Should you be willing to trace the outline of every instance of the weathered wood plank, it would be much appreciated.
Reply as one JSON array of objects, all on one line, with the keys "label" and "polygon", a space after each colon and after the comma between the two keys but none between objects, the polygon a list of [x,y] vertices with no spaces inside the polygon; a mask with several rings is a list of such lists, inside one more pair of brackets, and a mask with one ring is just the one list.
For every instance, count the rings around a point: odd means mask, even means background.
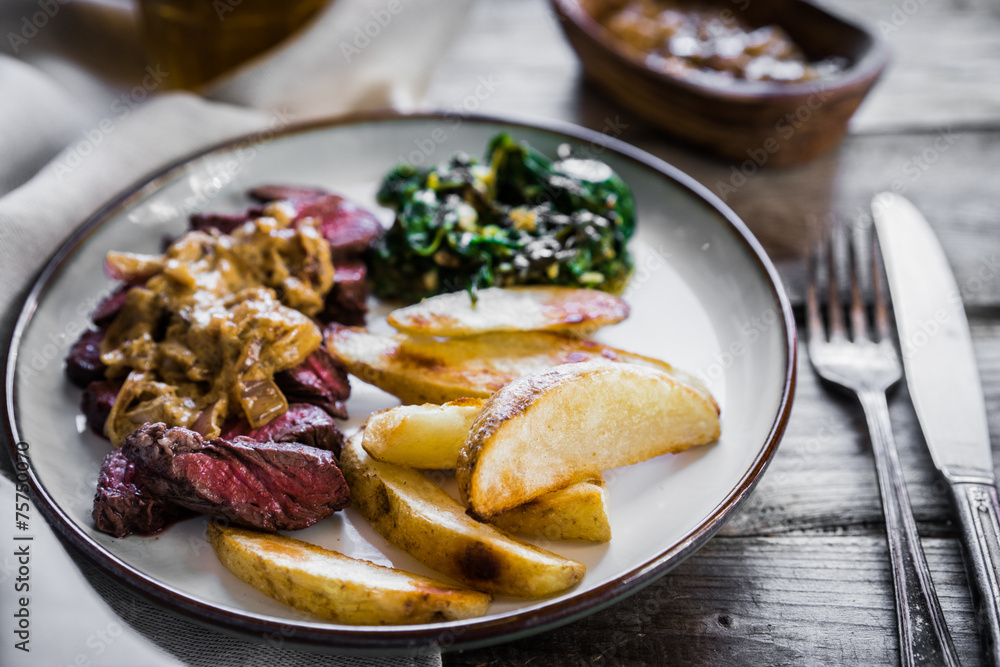
[{"label": "weathered wood plank", "polygon": [[886,37],[893,51],[893,60],[885,75],[859,110],[852,123],[853,132],[886,132],[943,126],[964,127],[996,126],[1000,113],[1000,52],[995,47],[995,34],[1000,25],[1000,16],[996,4],[979,0],[952,0],[930,2],[926,0],[828,0],[822,4],[865,22]]},{"label": "weathered wood plank", "polygon": [[[891,66],[859,110],[852,123],[852,132],[879,133],[942,127],[996,127],[1000,117],[1000,52],[995,47],[995,34],[1000,25],[1000,13],[994,4],[983,0],[952,0],[932,2],[925,0],[828,0],[825,4],[833,10],[885,34],[895,55]],[[427,99],[429,105],[450,106],[467,96],[479,75],[493,74],[506,83],[501,91],[481,106],[486,110],[546,116],[584,123],[592,114],[583,112],[591,103],[580,88],[580,66],[545,0],[508,0],[478,3],[448,57],[433,77]]]},{"label": "weathered wood plank", "polygon": [[[897,665],[898,649],[888,556],[884,541],[874,537],[831,537],[803,536],[767,538],[717,538],[667,576],[630,598],[585,619],[543,635],[489,648],[444,655],[447,667],[522,664],[569,665],[638,665],[661,664],[708,665]],[[957,543],[946,539],[925,539],[924,546],[944,611],[964,665],[980,664],[981,660],[967,583]]]},{"label": "weathered wood plank", "polygon": [[[537,116],[579,122],[580,71],[577,58],[563,36],[558,21],[545,0],[511,0],[502,2],[479,2],[472,8],[464,30],[458,35],[446,58],[434,74],[425,97],[425,106],[467,112],[505,113]],[[490,91],[481,90],[477,99],[475,92],[481,76],[498,84]]]},{"label": "weathered wood plank", "polygon": [[922,211],[938,235],[954,271],[964,301],[968,307],[993,307],[1000,302],[1000,189],[983,187],[983,179],[1000,170],[1000,132],[964,132],[918,133],[902,135],[850,136],[838,152],[796,169],[760,169],[749,156],[745,162],[727,164],[680,149],[645,131],[632,137],[627,129],[624,137],[685,170],[726,201],[747,224],[782,268],[792,300],[800,303],[805,282],[800,263],[819,237],[834,224],[871,226],[870,205],[875,193],[891,190],[910,198]]},{"label": "weathered wood plank", "polygon": [[[862,411],[854,400],[820,383],[810,365],[803,341],[800,350],[796,399],[786,434],[771,465],[745,506],[723,529],[723,535],[770,535],[800,531],[881,532],[884,526],[873,460]],[[956,536],[946,484],[937,474],[924,441],[904,383],[889,398],[893,428],[916,520],[922,535]],[[995,465],[1000,462],[1000,325],[995,321],[972,321],[972,328],[991,430]]]}]

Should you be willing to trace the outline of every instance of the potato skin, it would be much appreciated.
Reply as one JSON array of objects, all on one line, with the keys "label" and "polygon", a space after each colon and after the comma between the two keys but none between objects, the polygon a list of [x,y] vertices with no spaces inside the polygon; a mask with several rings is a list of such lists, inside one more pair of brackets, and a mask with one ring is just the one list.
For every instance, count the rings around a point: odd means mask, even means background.
[{"label": "potato skin", "polygon": [[612,538],[603,479],[583,481],[543,495],[534,500],[492,517],[489,523],[502,529],[515,534],[549,540],[576,540],[594,542],[607,542]]},{"label": "potato skin", "polygon": [[[382,462],[427,470],[454,470],[462,447],[473,423],[486,400],[464,398],[441,405],[429,404],[395,407],[372,414],[365,424],[362,446],[371,457]],[[599,478],[581,482],[545,495],[493,518],[489,523],[508,532],[524,536],[552,540],[576,540],[602,542],[610,541],[611,533],[603,480]]]},{"label": "potato skin", "polygon": [[495,393],[480,412],[459,455],[456,477],[462,499],[472,515],[484,520],[606,470],[715,441],[720,432],[718,405],[700,384],[684,382],[688,377],[636,365],[585,362],[562,365],[519,378]]},{"label": "potato skin", "polygon": [[[398,397],[404,404],[443,403],[465,397],[486,398],[516,378],[562,364],[587,361],[618,362],[657,368],[679,377],[684,374],[662,361],[611,347],[594,341],[558,333],[538,331],[488,334],[452,339],[443,344],[438,339],[400,334],[393,336],[374,334],[365,330],[335,324],[326,329],[325,340],[329,351],[356,377]],[[689,378],[693,386],[698,382]]]},{"label": "potato skin", "polygon": [[208,539],[222,564],[238,578],[277,600],[303,611],[334,622],[353,625],[390,625],[427,623],[467,619],[485,615],[491,598],[484,593],[456,587],[432,579],[357,559],[285,536],[258,532],[211,522],[207,530]]},{"label": "potato skin", "polygon": [[547,597],[563,592],[579,582],[585,573],[585,565],[518,540],[491,526],[477,522],[466,514],[464,508],[419,471],[374,460],[363,450],[359,432],[345,444],[341,457],[341,466],[352,492],[353,505],[383,537],[427,566],[451,577],[474,589],[508,596],[533,599]]},{"label": "potato skin", "polygon": [[476,416],[486,400],[479,398],[463,398],[440,405],[432,404],[397,406],[371,415],[366,422],[362,445],[371,456],[380,461],[424,469],[453,470],[456,466],[459,451]]},{"label": "potato skin", "polygon": [[621,298],[599,290],[552,285],[494,287],[478,290],[475,305],[466,290],[437,295],[391,312],[387,319],[389,324],[403,333],[422,336],[462,337],[487,333],[521,331],[559,331],[576,335],[589,335],[600,327],[620,322],[629,315],[629,307]]}]

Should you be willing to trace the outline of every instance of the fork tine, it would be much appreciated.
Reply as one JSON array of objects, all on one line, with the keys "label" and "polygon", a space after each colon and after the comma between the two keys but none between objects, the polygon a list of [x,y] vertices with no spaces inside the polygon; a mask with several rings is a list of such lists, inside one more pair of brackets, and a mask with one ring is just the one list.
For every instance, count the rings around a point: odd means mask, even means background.
[{"label": "fork tine", "polygon": [[807,270],[808,277],[807,294],[807,318],[809,341],[825,340],[824,324],[820,311],[817,293],[817,286],[820,269],[820,259],[825,250],[821,241],[815,251],[809,256]]},{"label": "fork tine", "polygon": [[882,274],[883,269],[880,248],[876,235],[874,233],[871,239],[872,261],[873,259],[872,278],[874,297],[874,323],[880,342],[890,340],[891,334],[887,303],[883,285]]},{"label": "fork tine", "polygon": [[867,316],[866,307],[864,303],[860,282],[861,261],[858,255],[858,249],[856,243],[849,243],[850,255],[851,297],[850,313],[852,337],[855,342],[869,340]]},{"label": "fork tine", "polygon": [[840,245],[838,241],[843,239],[842,234],[835,234],[828,244],[827,264],[829,268],[828,275],[828,311],[827,316],[830,341],[846,339],[846,330],[844,314],[841,303],[837,267],[838,269],[837,259]]}]

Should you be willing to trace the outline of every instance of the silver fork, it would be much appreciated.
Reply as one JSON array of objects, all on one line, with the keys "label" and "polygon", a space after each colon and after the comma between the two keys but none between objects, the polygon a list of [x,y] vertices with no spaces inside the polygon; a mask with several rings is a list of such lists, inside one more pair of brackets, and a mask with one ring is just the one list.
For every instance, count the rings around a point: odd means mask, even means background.
[{"label": "silver fork", "polygon": [[[807,293],[808,347],[810,361],[820,377],[856,394],[864,410],[872,444],[886,525],[894,582],[902,665],[960,665],[938,600],[917,532],[890,424],[886,392],[901,379],[901,366],[892,337],[885,295],[880,274],[880,259],[877,246],[871,241],[872,279],[874,295],[874,322],[870,324],[859,282],[859,251],[849,242],[851,295],[847,318],[841,301],[835,272],[843,234],[820,246],[810,261],[809,284]],[[827,313],[828,333],[820,310],[818,281],[828,283]],[[874,329],[875,339],[869,334]]]}]

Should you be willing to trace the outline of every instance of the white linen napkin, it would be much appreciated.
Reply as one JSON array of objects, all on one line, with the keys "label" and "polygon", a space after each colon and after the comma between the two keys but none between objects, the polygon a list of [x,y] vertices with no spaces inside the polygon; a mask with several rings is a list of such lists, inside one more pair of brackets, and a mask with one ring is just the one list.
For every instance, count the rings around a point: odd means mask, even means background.
[{"label": "white linen napkin", "polygon": [[[0,335],[5,358],[10,334],[26,294],[45,262],[77,226],[108,200],[145,175],[206,146],[244,134],[262,132],[297,121],[373,107],[416,107],[435,65],[456,32],[472,0],[335,0],[297,35],[206,86],[198,93],[166,92],[169,74],[142,59],[134,7],[126,0],[7,0],[0,4],[0,218]],[[87,564],[68,554],[35,510],[31,597],[32,637],[30,654],[18,650],[11,620],[18,607],[16,557],[0,555],[0,559],[0,664],[213,665],[441,664],[439,655],[372,660],[324,656],[288,650],[285,646],[237,639],[181,620],[142,601]],[[10,511],[16,500],[10,480],[13,470],[5,452],[0,453],[0,503]],[[14,521],[0,521],[0,554],[14,554]]]}]

